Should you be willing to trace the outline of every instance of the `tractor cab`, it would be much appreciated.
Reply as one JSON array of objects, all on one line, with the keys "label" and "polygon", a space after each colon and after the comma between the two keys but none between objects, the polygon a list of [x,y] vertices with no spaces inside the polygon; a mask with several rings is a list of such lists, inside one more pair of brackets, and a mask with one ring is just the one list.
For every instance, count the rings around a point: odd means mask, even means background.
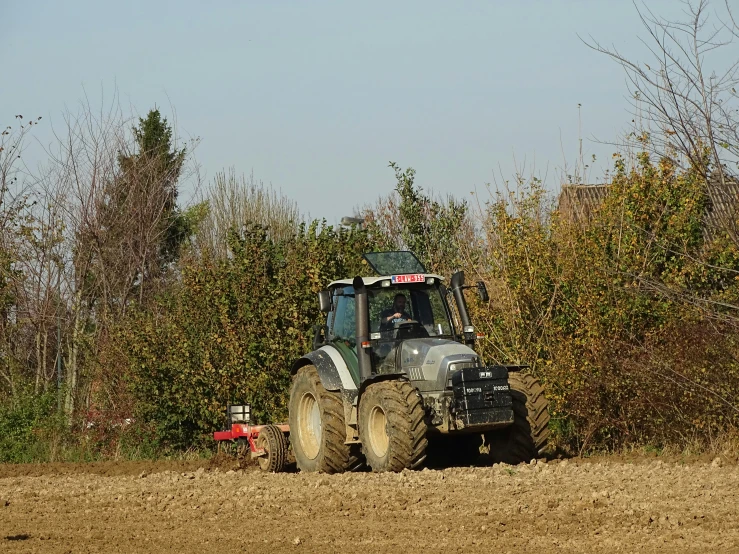
[{"label": "tractor cab", "polygon": [[[376,252],[365,254],[363,258],[377,276],[338,280],[330,283],[328,289],[321,293],[321,307],[327,314],[323,340],[325,344],[331,344],[338,350],[351,371],[353,380],[358,384],[370,376],[408,373],[410,377],[422,371],[418,363],[419,354],[427,352],[430,347],[445,345],[449,349],[477,356],[467,347],[462,347],[460,343],[471,343],[474,339],[474,329],[470,324],[461,290],[464,286],[462,274],[455,274],[453,281],[460,289],[461,306],[456,311],[469,321],[466,326],[457,321],[448,300],[450,291],[445,287],[442,276],[429,273],[412,252]],[[363,375],[359,369],[363,364],[367,366]],[[484,290],[484,285],[478,285],[478,290]]]}]

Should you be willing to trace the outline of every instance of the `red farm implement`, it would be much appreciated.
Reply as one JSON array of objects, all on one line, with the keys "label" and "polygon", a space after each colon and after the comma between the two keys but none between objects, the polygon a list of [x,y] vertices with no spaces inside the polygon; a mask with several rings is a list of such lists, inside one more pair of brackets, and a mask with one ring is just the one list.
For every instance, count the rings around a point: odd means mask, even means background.
[{"label": "red farm implement", "polygon": [[292,461],[289,445],[289,425],[283,424],[251,425],[250,420],[250,405],[229,405],[226,411],[226,430],[214,432],[214,439],[220,444],[226,442],[236,444],[240,455],[249,455],[252,459],[256,458],[261,469],[270,472],[281,472]]}]

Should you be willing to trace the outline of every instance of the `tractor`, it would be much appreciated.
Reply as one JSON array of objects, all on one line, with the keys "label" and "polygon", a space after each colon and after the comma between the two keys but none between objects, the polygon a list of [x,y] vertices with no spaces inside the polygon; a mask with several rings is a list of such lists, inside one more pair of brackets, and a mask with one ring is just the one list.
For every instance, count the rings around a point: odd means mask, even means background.
[{"label": "tractor", "polygon": [[489,300],[484,282],[466,286],[463,271],[453,274],[447,287],[442,276],[428,272],[411,251],[369,252],[362,257],[376,275],[334,281],[318,294],[320,310],[325,314],[325,324],[316,326],[312,350],[296,361],[291,368],[292,380],[289,403],[289,441],[294,458],[300,471],[334,473],[354,470],[366,464],[375,472],[397,471],[421,467],[429,455],[444,454],[451,460],[468,464],[487,443],[494,458],[513,463],[541,457],[547,450],[549,415],[543,388],[536,378],[517,365],[484,365],[473,347],[478,338],[469,316],[464,290],[475,287],[483,301]]}]

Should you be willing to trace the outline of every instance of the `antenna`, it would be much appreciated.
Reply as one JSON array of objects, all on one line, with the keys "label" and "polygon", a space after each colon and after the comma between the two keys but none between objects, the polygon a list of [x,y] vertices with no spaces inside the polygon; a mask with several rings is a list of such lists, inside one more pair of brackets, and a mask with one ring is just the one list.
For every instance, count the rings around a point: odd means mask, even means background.
[{"label": "antenna", "polygon": [[578,103],[578,126],[579,148],[579,173],[581,184],[585,184],[584,181],[584,168],[583,151],[582,130],[581,103]]}]

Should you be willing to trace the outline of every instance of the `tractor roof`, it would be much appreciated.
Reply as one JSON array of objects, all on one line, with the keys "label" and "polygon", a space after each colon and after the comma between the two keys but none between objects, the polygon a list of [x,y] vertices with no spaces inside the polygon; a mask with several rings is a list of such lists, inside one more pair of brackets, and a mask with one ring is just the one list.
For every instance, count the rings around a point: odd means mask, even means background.
[{"label": "tractor roof", "polygon": [[[370,287],[378,284],[382,281],[391,281],[392,285],[411,284],[416,284],[430,277],[443,282],[444,277],[436,274],[428,274],[424,273],[419,275],[423,275],[423,280],[421,281],[417,281],[393,282],[393,278],[399,277],[401,275],[392,275],[380,276],[362,277],[365,286]],[[342,279],[334,281],[329,284],[329,288],[333,288],[337,286],[353,286],[353,279]]]}]

